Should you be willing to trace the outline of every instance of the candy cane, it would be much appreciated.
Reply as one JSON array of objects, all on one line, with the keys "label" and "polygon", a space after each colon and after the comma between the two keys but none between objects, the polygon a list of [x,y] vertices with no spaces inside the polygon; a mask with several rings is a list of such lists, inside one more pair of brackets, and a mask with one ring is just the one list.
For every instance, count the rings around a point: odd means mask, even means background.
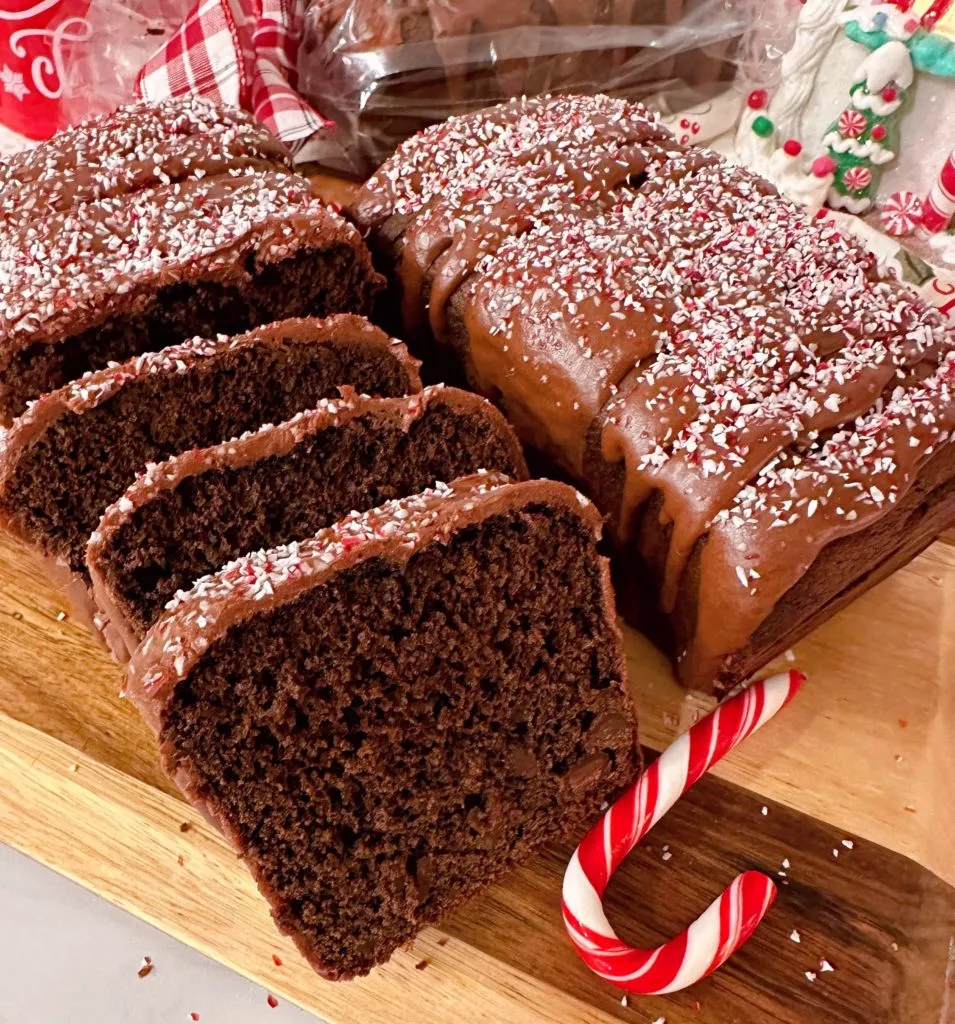
[{"label": "candy cane", "polygon": [[937,178],[923,204],[922,219],[923,227],[929,232],[935,234],[942,232],[947,228],[955,212],[955,148],[947,158]]},{"label": "candy cane", "polygon": [[568,864],[563,883],[563,915],[566,928],[580,956],[597,975],[626,990],[645,995],[674,992],[693,984],[721,966],[751,935],[775,899],[776,885],[767,876],[752,870],[739,875],[727,890],[681,935],[652,951],[627,946],[616,935],[603,912],[602,897],[613,873],[630,852],[676,801],[715,763],[776,714],[796,694],[805,677],[795,669],[756,683],[719,707],[671,744],[586,835]]}]

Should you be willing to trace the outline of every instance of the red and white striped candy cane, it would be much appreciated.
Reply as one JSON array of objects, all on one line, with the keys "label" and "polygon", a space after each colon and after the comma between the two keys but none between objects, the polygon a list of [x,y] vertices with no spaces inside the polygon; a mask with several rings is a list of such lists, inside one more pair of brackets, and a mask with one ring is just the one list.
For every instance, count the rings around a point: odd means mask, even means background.
[{"label": "red and white striped candy cane", "polygon": [[776,887],[771,878],[752,870],[739,875],[728,889],[681,935],[652,951],[629,947],[616,936],[603,911],[602,899],[613,872],[660,818],[716,762],[776,714],[796,694],[805,677],[795,669],[756,683],[720,706],[671,744],[586,835],[568,864],[563,883],[563,915],[567,930],[580,956],[597,975],[630,992],[648,995],[675,992],[692,984],[720,967],[736,949],[747,941],[775,899]]},{"label": "red and white striped candy cane", "polygon": [[945,230],[951,222],[955,211],[955,148],[949,154],[932,188],[922,204],[922,225],[929,232],[935,234]]}]

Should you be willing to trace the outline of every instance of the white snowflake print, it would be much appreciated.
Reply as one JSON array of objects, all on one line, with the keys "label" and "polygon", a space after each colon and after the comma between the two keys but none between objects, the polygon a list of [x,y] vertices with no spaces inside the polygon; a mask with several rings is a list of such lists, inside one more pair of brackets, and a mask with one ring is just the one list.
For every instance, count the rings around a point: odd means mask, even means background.
[{"label": "white snowflake print", "polygon": [[30,88],[25,83],[21,72],[10,69],[5,63],[0,70],[0,82],[5,93],[9,93],[15,96],[18,101],[22,101],[24,96],[31,92]]}]

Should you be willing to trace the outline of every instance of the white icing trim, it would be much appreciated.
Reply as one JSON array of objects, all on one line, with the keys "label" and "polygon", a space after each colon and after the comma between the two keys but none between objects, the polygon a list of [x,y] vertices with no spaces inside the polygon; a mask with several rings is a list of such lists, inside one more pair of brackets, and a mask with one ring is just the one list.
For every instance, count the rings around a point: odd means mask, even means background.
[{"label": "white icing trim", "polygon": [[856,139],[844,138],[836,131],[832,131],[823,137],[822,143],[839,153],[849,153],[855,157],[871,160],[872,164],[880,165],[888,162],[894,158],[895,153],[883,146],[877,141],[872,139],[860,144]]},{"label": "white icing trim", "polygon": [[781,146],[770,157],[767,177],[786,195],[807,208],[809,214],[814,215],[824,204],[828,190],[834,179],[834,174],[819,177],[804,169],[804,163],[801,156],[789,156]]},{"label": "white icing trim", "polygon": [[852,96],[852,106],[858,110],[872,110],[878,117],[883,117],[896,111],[902,105],[902,99],[898,98],[892,101],[886,101],[878,94],[868,94],[858,89]]},{"label": "white icing trim", "polygon": [[805,160],[803,156],[790,156],[783,147],[777,146],[774,134],[767,137],[761,137],[751,130],[752,122],[762,112],[747,109],[742,119],[742,126],[745,130],[748,144],[743,154],[737,150],[735,156],[737,161],[769,180],[783,193],[806,207],[810,214],[815,214],[824,204],[828,190],[834,179],[834,173],[821,178],[804,169]]},{"label": "white icing trim", "polygon": [[[828,56],[830,48],[839,31],[837,16],[844,8],[845,0],[806,0],[799,14],[792,46],[782,59],[780,67],[780,83],[770,102],[769,114],[783,136],[801,139],[803,135],[802,118],[811,98],[818,71]],[[737,145],[742,140],[738,136]]]},{"label": "white icing trim", "polygon": [[893,83],[903,89],[908,89],[914,82],[914,70],[908,48],[902,41],[892,40],[870,52],[859,67],[854,82],[864,81],[868,93],[876,93]]},{"label": "white icing trim", "polygon": [[670,113],[665,104],[665,93],[642,100],[646,105],[657,111],[660,121],[678,137],[683,134],[689,134],[679,127],[679,122],[685,118],[700,124],[700,131],[691,137],[692,144],[708,142],[733,128],[738,124],[744,100],[742,96],[730,90],[705,103]]},{"label": "white icing trim", "polygon": [[871,208],[872,204],[872,200],[866,197],[854,198],[843,195],[833,188],[830,188],[827,196],[827,202],[830,207],[834,209],[843,209],[847,210],[851,213],[858,215],[865,212]]},{"label": "white icing trim", "polygon": [[955,264],[955,232],[951,231],[944,231],[932,234],[922,231],[920,234],[945,262]]},{"label": "white icing trim", "polygon": [[[869,3],[864,0],[850,0],[851,6],[838,18],[842,25],[855,20],[863,31],[870,32],[883,31],[894,40],[908,40],[918,28],[918,19],[910,13],[903,12],[893,3]],[[875,22],[876,15],[884,15],[884,24],[879,28]],[[905,25],[913,25],[907,30]]]}]

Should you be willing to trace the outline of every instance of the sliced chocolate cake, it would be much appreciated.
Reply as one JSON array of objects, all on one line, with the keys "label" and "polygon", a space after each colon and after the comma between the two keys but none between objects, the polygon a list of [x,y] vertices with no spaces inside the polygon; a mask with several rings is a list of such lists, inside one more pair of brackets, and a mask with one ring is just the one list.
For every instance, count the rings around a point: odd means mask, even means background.
[{"label": "sliced chocolate cake", "polygon": [[[864,246],[829,223],[817,223],[761,178],[710,153],[683,148],[641,107],[605,97],[561,96],[514,102],[435,127],[406,142],[365,186],[353,211],[400,299],[406,338],[450,353],[471,387],[499,404],[527,446],[542,452],[590,494],[606,514],[618,551],[616,579],[626,613],[671,651],[688,686],[724,692],[805,633],[814,623],[925,547],[955,516],[955,448],[950,356],[955,333],[914,291],[887,277]],[[905,398],[914,388],[926,410],[916,422]],[[854,484],[846,492],[816,460]],[[902,459],[894,450],[903,434],[911,448]],[[871,451],[874,464],[863,469],[856,452]]]},{"label": "sliced chocolate cake", "polygon": [[289,153],[246,115],[191,98],[152,106],[137,104],[58,136],[0,169],[0,420],[19,415],[27,401],[107,362],[158,349],[196,335],[233,334],[283,317],[347,312],[368,313],[381,282],[355,229],[312,194],[308,180],[291,171]]},{"label": "sliced chocolate cake", "polygon": [[354,510],[365,510],[481,469],[500,471],[519,480],[528,475],[517,439],[501,414],[490,403],[470,393],[435,386],[410,397],[378,399],[352,395],[328,400],[282,424],[269,426],[210,448],[192,450],[149,467],[105,513],[86,550],[95,603],[105,622],[103,632],[118,660],[125,661],[175,593],[241,555],[311,536]]},{"label": "sliced chocolate cake", "polygon": [[0,449],[0,523],[70,571],[85,578],[86,545],[105,508],[117,499],[147,464],[194,447],[206,447],[270,422],[281,422],[333,395],[346,383],[359,392],[393,397],[420,390],[417,366],[403,346],[358,316],[343,314],[323,320],[297,319],[273,324],[233,338],[197,339],[94,372],[38,400],[11,428]]},{"label": "sliced chocolate cake", "polygon": [[362,974],[545,842],[578,836],[639,769],[635,717],[625,688],[622,649],[605,562],[596,549],[602,519],[592,505],[572,488],[549,481],[513,483],[494,473],[460,480],[346,519],[311,539],[244,557],[194,584],[155,624],[127,667],[126,691],[158,736],[163,764],[188,798],[219,826],[248,864],[278,923],[318,971],[333,979]]}]

